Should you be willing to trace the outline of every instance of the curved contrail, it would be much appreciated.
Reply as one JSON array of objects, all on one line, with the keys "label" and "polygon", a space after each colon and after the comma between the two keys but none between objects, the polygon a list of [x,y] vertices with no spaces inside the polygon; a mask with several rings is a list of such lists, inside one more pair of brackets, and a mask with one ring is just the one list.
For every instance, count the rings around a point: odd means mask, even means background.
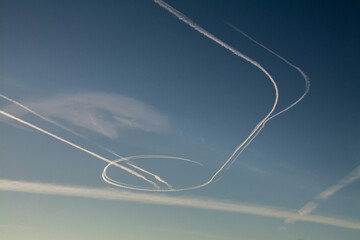
[{"label": "curved contrail", "polygon": [[[305,89],[303,93],[298,99],[288,106],[282,110],[268,118],[261,126],[258,130],[256,134],[254,134],[252,138],[243,148],[238,154],[236,158],[235,159],[240,155],[245,148],[249,145],[262,129],[268,121],[274,118],[287,111],[303,100],[308,93],[310,89],[310,80],[309,78],[301,68],[297,66],[278,54],[261,43],[254,39],[244,32],[230,23],[226,21],[224,21],[224,22],[236,31],[240,33],[248,39],[260,46],[272,54],[277,57],[300,73],[303,78],[304,78],[305,84]],[[230,167],[231,163],[228,167]]]},{"label": "curved contrail", "polygon": [[304,98],[308,93],[310,89],[310,82],[309,78],[301,68],[295,65],[286,59],[270,49],[261,43],[257,41],[241,30],[236,27],[230,23],[225,21],[225,23],[235,30],[236,31],[240,33],[244,36],[250,40],[263,48],[274,55],[293,68],[299,72],[304,79],[305,81],[305,90],[303,94],[295,101],[290,105],[277,113],[271,116],[268,120],[268,121],[277,116],[285,112],[296,105],[297,104],[304,99]]},{"label": "curved contrail", "polygon": [[[156,175],[131,163],[131,160],[138,159],[145,159],[158,158],[179,160],[199,164],[196,162],[188,159],[170,156],[158,155],[146,155],[123,157],[112,152],[111,153],[119,157],[119,159],[114,161],[109,160],[93,152],[79,146],[45,130],[10,114],[0,110],[0,114],[1,114],[39,131],[89,154],[108,163],[108,165],[103,169],[102,178],[108,183],[116,186],[134,190],[151,191],[164,192],[181,191],[195,189],[203,187],[215,181],[215,179],[224,169],[232,164],[260,132],[268,121],[292,108],[306,96],[310,87],[310,83],[309,79],[303,71],[299,68],[244,33],[231,25],[234,29],[241,33],[252,41],[256,43],[284,61],[286,63],[297,70],[302,75],[305,80],[306,86],[305,91],[301,97],[284,109],[275,114],[274,112],[278,103],[279,95],[277,84],[271,75],[258,63],[208,32],[181,13],[166,3],[161,0],[154,0],[154,2],[200,33],[210,39],[239,57],[247,61],[262,71],[272,83],[275,93],[275,98],[272,106],[270,110],[266,115],[256,126],[247,137],[231,154],[215,173],[204,183],[190,187],[182,188],[172,188],[171,185]],[[154,188],[148,188],[130,185],[112,179],[107,176],[107,168],[114,165],[151,184]],[[0,94],[1,97],[14,103],[39,117],[56,125],[70,132],[74,132],[39,114],[25,106],[5,96]],[[117,163],[125,160],[129,166],[138,170],[155,178],[157,181],[166,185],[168,189],[162,189],[154,182],[148,179],[143,175],[122,165]]]},{"label": "curved contrail", "polygon": [[161,0],[154,0],[155,4],[156,3],[185,23],[206,37],[212,40],[231,52],[236,55],[249,62],[253,65],[261,70],[269,79],[273,85],[275,92],[275,99],[272,107],[270,111],[256,126],[252,131],[248,137],[239,145],[225,162],[212,176],[208,181],[200,185],[190,188],[192,189],[202,187],[207,185],[211,183],[220,172],[224,170],[224,168],[230,166],[232,162],[234,162],[244,150],[253,140],[260,132],[268,121],[273,118],[283,113],[291,108],[301,101],[307,94],[310,87],[310,83],[309,79],[305,73],[298,67],[294,65],[282,57],[248,36],[249,35],[243,34],[248,38],[258,44],[272,53],[294,68],[299,71],[304,78],[306,83],[306,87],[305,91],[302,96],[293,103],[287,107],[276,114],[272,115],[277,105],[278,101],[279,94],[277,84],[269,73],[258,63],[235,49],[210,33],[195,23],[190,19],[180,12],[168,4]]}]

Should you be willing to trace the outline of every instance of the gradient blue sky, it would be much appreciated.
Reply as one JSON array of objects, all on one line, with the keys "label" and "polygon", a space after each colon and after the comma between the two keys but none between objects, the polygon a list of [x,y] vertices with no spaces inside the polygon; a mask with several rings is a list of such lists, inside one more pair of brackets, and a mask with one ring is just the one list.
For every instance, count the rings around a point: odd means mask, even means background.
[{"label": "gradient blue sky", "polygon": [[[220,39],[261,64],[276,79],[280,94],[277,112],[300,97],[304,90],[304,80],[298,72],[224,23],[230,23],[299,67],[311,78],[311,89],[306,98],[292,109],[267,123],[264,129],[229,169],[221,174],[220,180],[203,188],[186,192],[146,194],[134,190],[134,202],[99,196],[98,189],[127,193],[102,181],[101,174],[106,163],[81,151],[5,117],[0,116],[0,239],[7,239],[183,239],[302,239],[358,239],[360,231],[359,171],[353,172],[360,164],[360,87],[359,4],[351,1],[213,1],[165,1]],[[186,187],[200,184],[209,178],[269,111],[274,101],[274,91],[270,82],[260,70],[199,33],[150,0],[124,1],[4,1],[0,2],[0,89],[0,93],[26,105],[85,137],[81,138],[22,110],[5,99],[0,99],[0,110],[6,111],[111,160],[117,159],[98,144],[124,156],[156,154],[184,157],[202,163],[202,166],[166,159],[143,159],[136,163],[166,179],[175,187]],[[306,206],[317,206],[308,214],[355,223],[357,229],[310,221],[285,221],[285,217],[264,216],[262,208],[250,214],[218,208],[229,202],[294,213]],[[111,167],[109,173],[114,179],[133,184],[144,184],[123,171]],[[86,189],[94,195],[51,193],[50,189],[63,186]],[[205,208],[181,206],[190,197],[204,204]],[[155,197],[172,197],[177,204],[151,202]],[[340,188],[327,198],[318,197],[333,186]]]}]

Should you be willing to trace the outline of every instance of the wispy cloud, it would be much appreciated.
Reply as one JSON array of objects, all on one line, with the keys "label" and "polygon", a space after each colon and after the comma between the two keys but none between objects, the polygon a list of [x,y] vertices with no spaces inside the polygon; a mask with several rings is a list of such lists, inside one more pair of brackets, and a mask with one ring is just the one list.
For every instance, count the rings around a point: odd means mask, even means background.
[{"label": "wispy cloud", "polygon": [[346,220],[308,214],[300,217],[296,211],[281,209],[269,206],[261,206],[242,203],[231,202],[222,200],[205,198],[183,197],[176,197],[165,195],[134,192],[104,188],[94,188],[74,186],[68,186],[53,184],[17,181],[2,179],[4,180],[0,180],[0,190],[38,194],[55,195],[91,198],[109,200],[135,202],[173,206],[189,207],[194,208],[230,212],[254,215],[285,219],[297,217],[297,221],[301,221],[325,224],[340,227],[354,229],[360,229],[360,223]]},{"label": "wispy cloud", "polygon": [[[152,132],[163,132],[171,128],[167,117],[152,107],[138,100],[117,94],[84,92],[73,94],[63,94],[39,101],[32,101],[23,103],[26,107],[33,109],[38,113],[49,118],[57,119],[76,126],[81,127],[113,139],[118,137],[118,131],[122,128],[126,128]],[[16,116],[19,116],[30,113],[29,109],[19,108],[14,104],[5,107],[3,110]]]}]

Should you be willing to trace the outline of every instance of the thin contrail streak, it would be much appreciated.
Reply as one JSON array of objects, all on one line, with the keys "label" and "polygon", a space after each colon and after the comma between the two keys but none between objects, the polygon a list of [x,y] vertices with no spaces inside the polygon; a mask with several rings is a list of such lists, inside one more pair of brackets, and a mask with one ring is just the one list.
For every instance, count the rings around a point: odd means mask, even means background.
[{"label": "thin contrail streak", "polygon": [[[358,166],[354,169],[347,175],[335,184],[331,186],[317,195],[313,200],[307,203],[300,209],[298,211],[299,216],[303,216],[309,214],[315,210],[320,204],[320,201],[325,201],[331,196],[342,189],[346,187],[352,183],[360,179],[360,166]],[[285,220],[285,222],[294,222],[298,219],[290,218]]]},{"label": "thin contrail streak", "polygon": [[134,164],[129,162],[129,163],[126,164],[128,165],[143,172],[152,176],[157,180],[160,182],[165,184],[168,188],[172,188],[172,186],[162,179],[157,175],[154,174],[142,168],[141,168]]},{"label": "thin contrail streak", "polygon": [[[60,124],[53,120],[42,115],[30,108],[2,94],[0,94],[0,97],[5,99],[10,102],[24,109],[38,117],[43,120],[55,125],[56,126],[61,128],[77,136],[86,140],[108,152],[115,156],[120,158],[121,159],[125,157],[121,156],[114,152],[104,147],[76,132]],[[125,163],[143,172],[152,176],[160,182],[164,183],[167,187],[171,188],[171,185],[166,182],[166,181],[162,179],[157,175],[150,172],[135,165],[135,166],[128,163]],[[118,167],[120,165],[114,164]],[[158,186],[154,186],[157,187],[158,189]],[[153,182],[150,183],[153,184]]]},{"label": "thin contrail streak", "polygon": [[56,135],[45,130],[28,122],[14,116],[8,113],[1,110],[0,109],[0,114],[1,114],[9,118],[19,122],[23,124],[41,132],[56,139],[69,145],[80,150],[89,154],[99,159],[112,164],[116,164],[116,166],[132,174],[137,177],[142,179],[151,184],[156,188],[160,187],[155,183],[134,171],[126,167],[119,164],[115,163],[112,161],[93,152],[77,145]]},{"label": "thin contrail streak", "polygon": [[1,97],[14,104],[17,105],[43,120],[44,120],[51,123],[56,126],[61,128],[75,135],[84,139],[89,140],[80,134],[70,129],[55,121],[40,114],[28,107],[6,96],[2,94],[0,94],[0,98]]}]

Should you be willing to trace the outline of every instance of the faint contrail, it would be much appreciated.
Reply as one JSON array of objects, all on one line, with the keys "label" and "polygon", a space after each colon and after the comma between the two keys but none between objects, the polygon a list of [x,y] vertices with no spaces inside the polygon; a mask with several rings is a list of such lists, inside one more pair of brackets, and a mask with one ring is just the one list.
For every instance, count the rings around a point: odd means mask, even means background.
[{"label": "faint contrail", "polygon": [[[360,179],[360,165],[354,169],[347,175],[334,185],[333,185],[320,193],[311,201],[307,203],[299,210],[298,211],[299,216],[303,216],[310,213],[316,209],[319,205],[321,201],[325,201],[331,196],[342,189],[354,182]],[[290,218],[285,220],[285,222],[293,222],[297,221],[297,218]]]},{"label": "faint contrail", "polygon": [[327,200],[330,196],[334,194],[338,191],[352,183],[360,178],[360,165],[353,170],[346,176],[337,183],[324,191],[318,194],[315,199],[320,200]]}]

